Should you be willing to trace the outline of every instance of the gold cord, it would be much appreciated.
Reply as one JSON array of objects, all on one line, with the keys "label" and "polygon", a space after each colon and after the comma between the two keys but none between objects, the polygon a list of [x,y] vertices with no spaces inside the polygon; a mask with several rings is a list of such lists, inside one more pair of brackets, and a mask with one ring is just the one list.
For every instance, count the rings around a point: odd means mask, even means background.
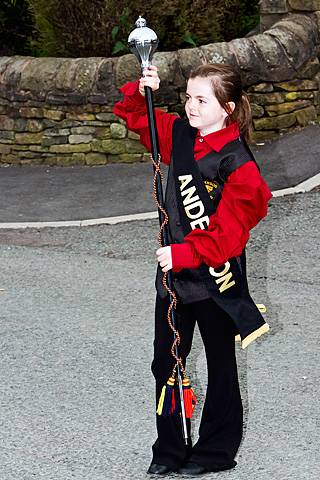
[{"label": "gold cord", "polygon": [[[176,309],[177,302],[177,298],[175,292],[168,287],[167,282],[167,273],[163,273],[162,284],[163,282],[164,287],[172,299],[169,305],[167,315],[167,320],[170,328],[174,334],[174,341],[171,348],[171,353],[176,362],[173,369],[172,373],[172,377],[175,378],[176,370],[179,364],[182,373],[185,378],[185,369],[184,369],[181,357],[178,357],[175,352],[176,347],[180,345],[181,338],[179,333],[177,329],[173,326],[171,317],[171,313],[172,309]],[[151,154],[150,157],[154,167],[153,190],[153,195],[157,208],[163,213],[164,219],[160,226],[158,237],[158,242],[161,248],[163,246],[163,232],[165,225],[167,225],[169,221],[168,215],[164,208],[160,204],[158,200],[157,191],[157,176],[160,175],[160,181],[163,182],[163,177],[160,166],[161,157],[159,153],[157,163],[153,158]]]}]

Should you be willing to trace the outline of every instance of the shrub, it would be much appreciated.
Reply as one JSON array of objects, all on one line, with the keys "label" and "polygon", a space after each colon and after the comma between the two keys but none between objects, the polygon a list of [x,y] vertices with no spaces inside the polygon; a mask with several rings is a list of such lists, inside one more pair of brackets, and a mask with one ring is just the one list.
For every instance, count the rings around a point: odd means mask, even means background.
[{"label": "shrub", "polygon": [[31,37],[33,28],[32,18],[28,9],[28,4],[26,0],[2,0],[0,4],[0,56],[12,55],[17,54],[23,55],[32,53],[32,41]]},{"label": "shrub", "polygon": [[150,26],[157,32],[160,42],[159,50],[171,50],[231,39],[236,36],[243,35],[254,26],[258,19],[259,0],[248,1],[236,0],[165,0],[159,1],[151,0],[147,2],[127,0],[64,0],[28,0],[38,34],[36,45],[39,55],[78,57],[119,55],[127,52],[127,41],[128,35],[134,26],[134,22],[140,14],[146,18]]}]

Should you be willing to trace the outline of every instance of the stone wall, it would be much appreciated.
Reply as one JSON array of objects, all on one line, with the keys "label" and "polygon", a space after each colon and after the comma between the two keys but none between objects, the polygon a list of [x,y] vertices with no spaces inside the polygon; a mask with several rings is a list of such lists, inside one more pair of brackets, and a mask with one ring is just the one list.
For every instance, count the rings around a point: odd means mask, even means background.
[{"label": "stone wall", "polygon": [[[116,162],[131,162],[143,160],[146,156],[135,134],[128,132],[126,128],[112,113],[113,104],[122,97],[117,88],[127,81],[137,78],[140,72],[136,59],[131,54],[118,58],[107,59],[103,58],[68,59],[21,57],[0,57],[0,164],[37,164],[60,165],[83,164],[89,165]],[[262,33],[241,39],[172,52],[157,52],[153,62],[158,66],[161,79],[161,88],[155,97],[156,103],[169,111],[182,113],[186,80],[191,69],[204,62],[230,63],[240,71],[245,89],[249,94],[253,109],[254,141],[260,141],[299,126],[315,121],[320,114],[320,99],[319,92],[320,78],[319,49],[320,1],[312,0],[263,0],[261,7]]]}]

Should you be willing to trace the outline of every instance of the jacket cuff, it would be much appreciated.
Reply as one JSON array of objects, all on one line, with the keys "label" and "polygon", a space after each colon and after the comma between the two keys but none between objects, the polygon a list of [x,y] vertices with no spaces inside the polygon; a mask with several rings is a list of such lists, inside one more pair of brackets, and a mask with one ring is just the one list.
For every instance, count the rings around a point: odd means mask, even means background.
[{"label": "jacket cuff", "polygon": [[145,104],[145,100],[144,96],[140,94],[139,89],[139,81],[137,80],[133,82],[128,82],[120,88],[120,92],[124,94],[126,97],[130,97],[130,101],[131,99],[135,101],[135,103],[139,102],[144,105]]},{"label": "jacket cuff", "polygon": [[172,265],[172,269],[174,272],[178,272],[185,268],[198,268],[202,262],[195,254],[194,249],[190,243],[184,243],[180,244],[171,244]]}]

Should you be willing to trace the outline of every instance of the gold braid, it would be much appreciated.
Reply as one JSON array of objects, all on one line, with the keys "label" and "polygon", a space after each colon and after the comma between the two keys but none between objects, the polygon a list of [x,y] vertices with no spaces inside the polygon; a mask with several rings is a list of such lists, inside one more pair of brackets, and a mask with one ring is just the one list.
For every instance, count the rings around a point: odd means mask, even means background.
[{"label": "gold braid", "polygon": [[[171,348],[171,353],[176,362],[172,371],[172,377],[175,378],[176,370],[179,364],[182,373],[185,378],[185,369],[184,369],[181,357],[178,357],[175,352],[176,347],[180,345],[181,338],[179,333],[172,323],[171,314],[172,309],[176,309],[177,302],[177,298],[175,292],[168,287],[167,282],[167,272],[163,274],[162,282],[171,299],[172,299],[169,305],[167,315],[167,320],[170,327],[174,334],[174,341]],[[151,154],[150,157],[154,167],[153,190],[153,195],[157,208],[163,213],[164,219],[160,227],[158,238],[159,247],[163,247],[163,232],[165,225],[167,225],[169,221],[168,215],[164,208],[160,204],[158,200],[157,191],[157,177],[159,174],[161,182],[163,181],[163,177],[160,166],[161,157],[159,153],[158,158],[158,163],[153,158]]]}]

